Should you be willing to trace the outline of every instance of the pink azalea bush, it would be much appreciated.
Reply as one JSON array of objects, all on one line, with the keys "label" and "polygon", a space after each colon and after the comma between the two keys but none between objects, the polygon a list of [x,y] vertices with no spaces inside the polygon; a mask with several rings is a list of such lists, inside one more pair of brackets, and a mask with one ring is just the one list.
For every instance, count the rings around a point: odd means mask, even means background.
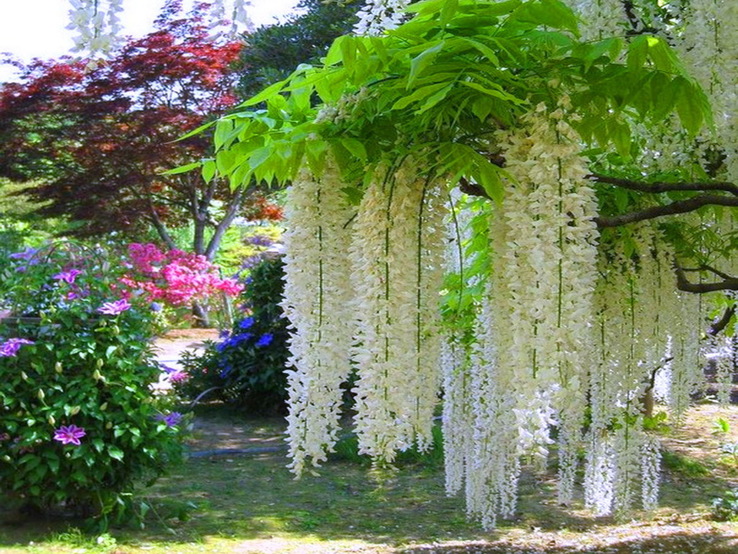
[{"label": "pink azalea bush", "polygon": [[145,244],[131,243],[128,248],[130,263],[130,270],[120,281],[131,290],[144,292],[150,301],[161,301],[173,306],[183,306],[209,297],[221,293],[231,296],[239,295],[243,287],[236,279],[220,277],[217,267],[207,260],[205,256],[189,253],[175,249],[163,253],[155,244]]}]

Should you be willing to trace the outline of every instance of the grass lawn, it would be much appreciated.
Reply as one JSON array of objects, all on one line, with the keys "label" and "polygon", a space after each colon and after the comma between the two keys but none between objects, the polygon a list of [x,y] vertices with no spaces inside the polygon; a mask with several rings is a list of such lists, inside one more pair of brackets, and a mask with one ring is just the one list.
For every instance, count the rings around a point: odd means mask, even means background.
[{"label": "grass lawn", "polygon": [[[463,499],[445,497],[442,464],[439,456],[407,460],[396,470],[374,470],[345,453],[321,469],[320,474],[295,481],[285,467],[284,451],[269,451],[258,454],[215,454],[192,458],[142,494],[155,506],[144,528],[111,529],[105,536],[85,535],[78,528],[80,522],[31,519],[0,507],[0,552],[101,552],[132,553],[148,552],[333,553],[437,552],[522,553],[605,552],[738,553],[738,524],[713,522],[710,517],[710,501],[738,483],[736,462],[720,455],[719,443],[738,437],[711,435],[711,427],[719,414],[731,421],[731,435],[738,434],[738,409],[723,411],[708,405],[693,410],[683,430],[670,432],[664,439],[667,451],[660,508],[652,514],[635,513],[630,521],[593,517],[578,506],[565,510],[556,505],[553,475],[524,474],[517,519],[503,522],[494,532],[486,532],[465,517]],[[246,419],[210,412],[199,415],[192,450],[211,451],[220,448],[247,448],[279,446],[284,425],[281,419]]]}]

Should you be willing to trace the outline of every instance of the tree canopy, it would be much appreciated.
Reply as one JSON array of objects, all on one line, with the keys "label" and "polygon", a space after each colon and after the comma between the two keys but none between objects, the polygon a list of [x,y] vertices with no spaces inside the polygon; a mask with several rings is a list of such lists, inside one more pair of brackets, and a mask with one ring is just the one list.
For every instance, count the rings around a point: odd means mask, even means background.
[{"label": "tree canopy", "polygon": [[195,251],[213,255],[218,242],[204,243],[205,227],[214,227],[217,237],[237,214],[244,195],[242,191],[232,193],[224,182],[190,173],[163,174],[204,156],[212,149],[207,135],[176,140],[186,131],[223,112],[237,101],[233,91],[236,77],[231,68],[241,49],[240,42],[212,42],[199,10],[187,16],[171,1],[156,21],[157,30],[141,39],[132,39],[116,50],[110,59],[92,68],[86,60],[37,61],[26,68],[20,83],[6,83],[0,91],[0,175],[20,181],[34,180],[39,183],[29,191],[44,204],[44,215],[63,216],[85,224],[75,230],[78,235],[94,235],[116,230],[135,235],[153,225],[171,246],[166,225],[178,226],[191,222],[195,224]]}]

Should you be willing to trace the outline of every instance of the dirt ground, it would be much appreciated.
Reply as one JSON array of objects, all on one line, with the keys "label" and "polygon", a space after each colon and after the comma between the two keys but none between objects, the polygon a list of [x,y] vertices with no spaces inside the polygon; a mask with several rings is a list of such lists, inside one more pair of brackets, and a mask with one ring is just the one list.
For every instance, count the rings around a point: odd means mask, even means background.
[{"label": "dirt ground", "polygon": [[176,365],[181,354],[186,350],[199,350],[204,348],[204,341],[209,340],[216,340],[218,337],[218,329],[175,329],[169,331],[164,335],[156,339],[154,346],[157,358],[162,363],[169,365]]}]

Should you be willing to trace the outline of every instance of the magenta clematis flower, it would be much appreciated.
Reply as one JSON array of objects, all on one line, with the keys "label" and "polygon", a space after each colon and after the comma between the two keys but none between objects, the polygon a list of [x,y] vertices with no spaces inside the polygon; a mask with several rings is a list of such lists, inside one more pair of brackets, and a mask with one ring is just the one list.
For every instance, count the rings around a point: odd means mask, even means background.
[{"label": "magenta clematis flower", "polygon": [[17,353],[22,345],[27,344],[35,344],[31,340],[19,338],[9,338],[4,342],[0,344],[0,357],[14,357]]},{"label": "magenta clematis flower", "polygon": [[79,446],[80,444],[80,438],[85,436],[86,434],[85,430],[75,425],[71,425],[67,426],[62,426],[56,430],[53,439],[62,443],[63,444],[71,444]]},{"label": "magenta clematis flower", "polygon": [[73,284],[75,282],[76,276],[82,273],[82,271],[77,269],[72,269],[68,271],[63,271],[53,276],[53,279],[65,282],[69,284]]},{"label": "magenta clematis flower", "polygon": [[97,311],[100,313],[110,315],[117,315],[131,308],[131,304],[127,300],[122,299],[117,301],[104,303]]}]

